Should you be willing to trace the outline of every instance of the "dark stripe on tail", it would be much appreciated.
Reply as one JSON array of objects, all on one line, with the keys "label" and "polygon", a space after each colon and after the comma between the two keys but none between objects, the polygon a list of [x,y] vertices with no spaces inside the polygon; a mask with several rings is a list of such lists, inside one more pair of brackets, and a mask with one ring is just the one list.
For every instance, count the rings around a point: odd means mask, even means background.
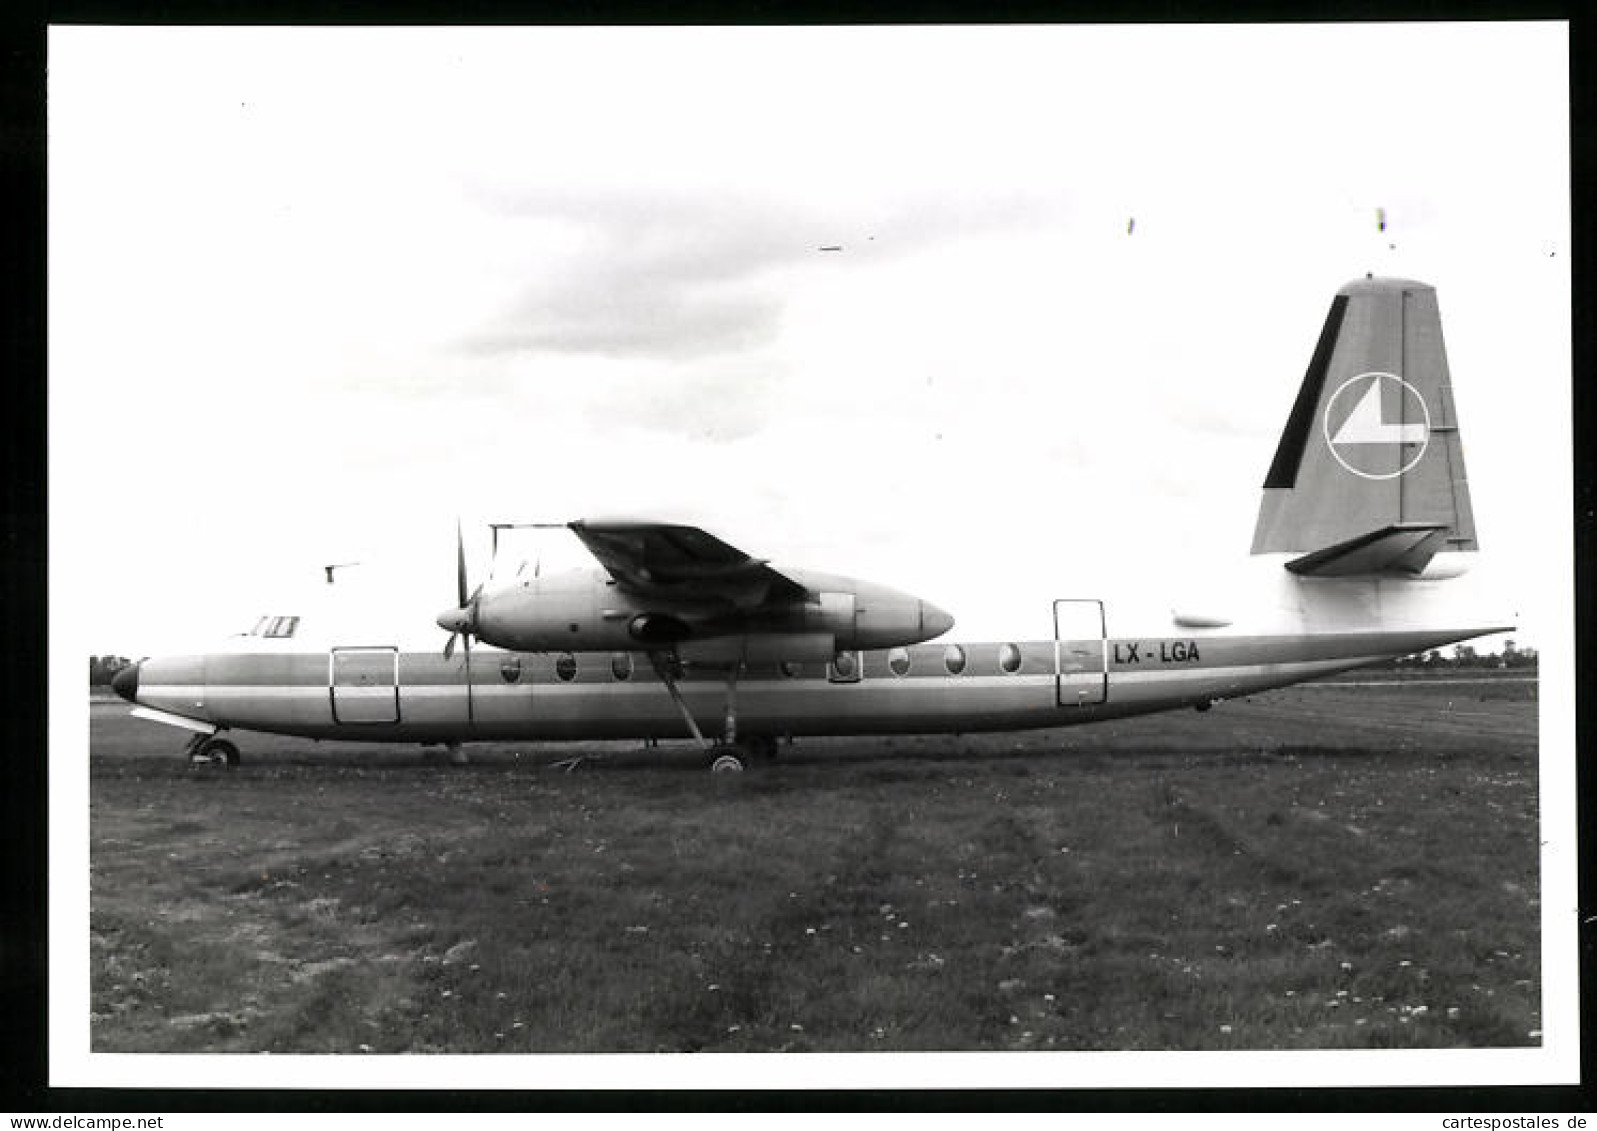
[{"label": "dark stripe on tail", "polygon": [[1266,488],[1294,488],[1300,465],[1314,422],[1314,418],[1348,302],[1348,295],[1339,294],[1334,298],[1315,350],[1264,484]]}]

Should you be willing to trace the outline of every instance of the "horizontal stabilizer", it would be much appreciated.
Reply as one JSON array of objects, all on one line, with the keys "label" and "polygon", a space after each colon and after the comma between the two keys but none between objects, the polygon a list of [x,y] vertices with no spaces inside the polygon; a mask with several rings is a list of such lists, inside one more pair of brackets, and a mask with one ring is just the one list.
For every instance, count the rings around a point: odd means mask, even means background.
[{"label": "horizontal stabilizer", "polygon": [[1392,525],[1321,549],[1288,562],[1285,568],[1299,575],[1317,577],[1341,577],[1379,575],[1410,577],[1422,573],[1436,552],[1442,548],[1449,525],[1444,523],[1409,523]]}]

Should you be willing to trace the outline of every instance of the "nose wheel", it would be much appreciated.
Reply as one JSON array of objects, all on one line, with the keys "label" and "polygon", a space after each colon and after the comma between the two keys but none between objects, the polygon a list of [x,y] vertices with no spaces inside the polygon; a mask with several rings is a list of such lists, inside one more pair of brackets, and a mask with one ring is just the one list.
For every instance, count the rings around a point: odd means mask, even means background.
[{"label": "nose wheel", "polygon": [[190,766],[200,766],[204,765],[230,769],[236,767],[241,759],[239,748],[230,741],[217,737],[197,734],[187,743],[184,752]]}]

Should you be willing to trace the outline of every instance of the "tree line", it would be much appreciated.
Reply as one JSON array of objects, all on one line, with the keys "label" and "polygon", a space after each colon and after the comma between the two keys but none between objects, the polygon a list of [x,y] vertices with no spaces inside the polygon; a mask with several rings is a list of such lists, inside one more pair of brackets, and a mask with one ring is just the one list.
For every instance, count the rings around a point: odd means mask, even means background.
[{"label": "tree line", "polygon": [[130,662],[126,657],[109,655],[107,656],[91,656],[89,662],[89,681],[91,687],[108,687],[119,670]]},{"label": "tree line", "polygon": [[1535,648],[1518,646],[1514,640],[1506,640],[1500,653],[1480,653],[1472,645],[1465,643],[1454,645],[1451,656],[1444,655],[1440,650],[1435,649],[1398,658],[1380,666],[1402,670],[1501,669],[1536,670],[1538,666],[1538,654]]}]

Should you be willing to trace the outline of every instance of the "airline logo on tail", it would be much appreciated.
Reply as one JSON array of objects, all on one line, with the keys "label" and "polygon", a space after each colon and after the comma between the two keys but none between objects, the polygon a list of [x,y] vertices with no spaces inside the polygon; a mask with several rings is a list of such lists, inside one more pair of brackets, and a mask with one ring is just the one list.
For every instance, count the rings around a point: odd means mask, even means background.
[{"label": "airline logo on tail", "polygon": [[1365,479],[1384,480],[1400,477],[1419,463],[1428,446],[1430,434],[1430,411],[1414,386],[1390,372],[1367,372],[1348,379],[1327,400],[1322,419],[1323,431],[1331,454],[1344,469]]}]

